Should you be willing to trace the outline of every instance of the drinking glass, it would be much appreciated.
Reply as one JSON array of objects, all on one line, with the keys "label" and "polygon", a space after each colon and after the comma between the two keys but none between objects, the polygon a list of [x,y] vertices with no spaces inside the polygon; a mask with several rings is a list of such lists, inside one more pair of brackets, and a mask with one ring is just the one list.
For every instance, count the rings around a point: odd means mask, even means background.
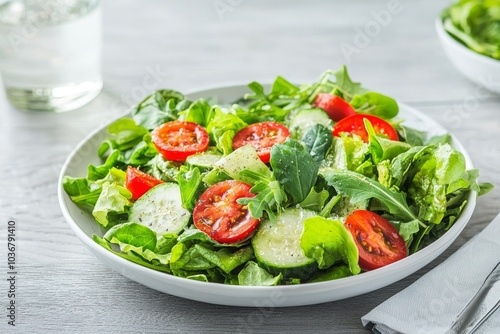
[{"label": "drinking glass", "polygon": [[38,111],[65,111],[79,108],[97,96],[102,88],[102,80],[100,64],[101,52],[101,8],[99,0],[14,0],[4,1],[0,0],[0,72],[8,100],[16,107],[23,110]]}]

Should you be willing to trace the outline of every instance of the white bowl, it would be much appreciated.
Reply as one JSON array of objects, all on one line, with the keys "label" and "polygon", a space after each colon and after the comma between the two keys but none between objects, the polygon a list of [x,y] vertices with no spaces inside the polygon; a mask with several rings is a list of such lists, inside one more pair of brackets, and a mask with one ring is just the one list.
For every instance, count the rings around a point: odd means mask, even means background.
[{"label": "white bowl", "polygon": [[[106,125],[89,134],[75,149],[69,156],[62,169],[59,180],[58,189],[59,202],[63,215],[74,232],[87,248],[100,260],[116,271],[129,278],[144,285],[162,292],[185,298],[214,304],[257,307],[276,307],[306,305],[333,301],[355,296],[387,286],[415,272],[433,260],[448,248],[467,224],[474,210],[476,203],[476,193],[471,193],[465,208],[460,217],[446,234],[430,245],[409,257],[387,266],[355,276],[324,282],[295,285],[266,287],[250,286],[238,286],[203,282],[177,277],[147,268],[126,260],[110,252],[93,241],[92,234],[102,236],[104,232],[95,221],[91,214],[82,210],[73,203],[62,187],[63,176],[81,177],[86,175],[88,163],[98,164],[97,149],[102,139],[107,136]],[[431,135],[441,134],[447,131],[442,126],[418,111],[400,103],[400,116],[405,119],[405,124],[427,132]],[[204,90],[187,95],[191,100],[203,97],[216,97],[223,103],[229,103],[249,92],[248,87],[241,85]],[[457,139],[453,137],[454,147],[464,154],[468,170],[474,167],[466,151]]]},{"label": "white bowl", "polygon": [[444,29],[442,18],[437,18],[436,23],[436,29],[443,48],[446,54],[454,66],[466,77],[470,80],[482,86],[495,93],[500,93],[500,61],[478,53],[468,48],[456,40]]}]

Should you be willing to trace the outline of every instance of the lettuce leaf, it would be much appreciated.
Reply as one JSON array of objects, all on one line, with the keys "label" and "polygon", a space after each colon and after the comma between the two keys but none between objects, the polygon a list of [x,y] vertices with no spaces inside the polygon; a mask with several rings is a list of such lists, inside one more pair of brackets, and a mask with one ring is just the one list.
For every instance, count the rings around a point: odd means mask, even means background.
[{"label": "lettuce leaf", "polygon": [[238,275],[238,285],[255,286],[273,286],[278,284],[282,280],[282,276],[281,272],[278,276],[274,276],[268,273],[265,269],[261,268],[258,264],[252,261],[248,261],[244,268],[240,272]]},{"label": "lettuce leaf", "polygon": [[304,230],[300,240],[300,244],[306,256],[317,261],[319,269],[326,269],[338,262],[342,261],[348,265],[352,274],[358,274],[361,270],[358,264],[358,249],[350,233],[339,220],[326,219],[319,216],[304,219]]}]

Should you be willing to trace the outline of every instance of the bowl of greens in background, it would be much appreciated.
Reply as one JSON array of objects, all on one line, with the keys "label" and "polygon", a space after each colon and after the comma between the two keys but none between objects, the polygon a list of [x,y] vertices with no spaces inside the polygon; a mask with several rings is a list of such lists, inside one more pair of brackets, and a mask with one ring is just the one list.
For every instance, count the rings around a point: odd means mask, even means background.
[{"label": "bowl of greens in background", "polygon": [[442,45],[448,57],[457,69],[466,77],[472,81],[485,87],[493,92],[500,93],[500,0],[460,0],[444,10],[436,22],[436,29]]}]

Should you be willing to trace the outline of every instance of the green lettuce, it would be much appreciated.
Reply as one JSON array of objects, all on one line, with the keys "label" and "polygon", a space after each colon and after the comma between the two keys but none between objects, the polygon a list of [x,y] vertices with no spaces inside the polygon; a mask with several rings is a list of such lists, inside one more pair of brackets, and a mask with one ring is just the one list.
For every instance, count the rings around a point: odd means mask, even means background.
[{"label": "green lettuce", "polygon": [[317,261],[319,269],[326,269],[338,262],[342,261],[348,265],[352,274],[358,274],[361,270],[358,264],[358,249],[350,233],[339,220],[326,219],[319,216],[304,219],[304,230],[300,240],[300,244],[306,256]]}]

